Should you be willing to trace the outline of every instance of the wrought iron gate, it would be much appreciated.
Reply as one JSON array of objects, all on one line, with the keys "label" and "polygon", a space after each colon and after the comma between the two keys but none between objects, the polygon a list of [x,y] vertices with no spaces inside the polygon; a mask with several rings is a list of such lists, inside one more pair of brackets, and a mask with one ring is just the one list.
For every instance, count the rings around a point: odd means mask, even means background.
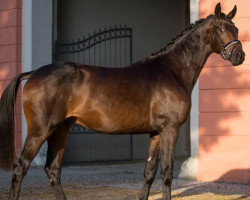
[{"label": "wrought iron gate", "polygon": [[[132,29],[125,26],[105,28],[85,37],[71,40],[72,41],[62,42],[56,41],[55,46],[55,61],[69,61],[78,62],[86,64],[107,67],[121,67],[126,66],[132,63]],[[91,162],[108,161],[132,160],[132,135],[111,135],[98,133],[89,129],[77,125],[73,125],[67,140],[67,144],[64,159],[64,164],[71,163]]]}]

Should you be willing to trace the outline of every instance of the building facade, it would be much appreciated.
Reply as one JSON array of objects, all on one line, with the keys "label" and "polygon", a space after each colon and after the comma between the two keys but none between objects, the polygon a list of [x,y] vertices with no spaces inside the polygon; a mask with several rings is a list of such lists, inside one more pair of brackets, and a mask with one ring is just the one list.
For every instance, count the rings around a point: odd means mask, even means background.
[{"label": "building facade", "polygon": [[[232,66],[230,62],[224,60],[218,55],[212,55],[208,60],[200,76],[199,83],[199,148],[198,171],[198,180],[203,180],[207,181],[216,180],[239,183],[250,184],[250,129],[249,124],[250,116],[249,109],[250,87],[250,82],[248,78],[250,74],[249,64],[250,38],[249,30],[250,16],[248,9],[250,2],[246,0],[232,1],[234,0],[221,0],[222,12],[229,13],[236,3],[237,7],[237,12],[233,21],[239,29],[239,39],[242,43],[243,49],[246,54],[245,60],[243,64],[239,66]],[[199,11],[201,18],[206,16],[213,12],[213,10],[218,1],[214,0],[210,1],[200,0]]]},{"label": "building facade", "polygon": [[[11,79],[17,74],[22,72],[22,57],[21,53],[22,47],[22,1],[7,1],[1,0],[0,3],[0,55],[0,82],[1,94]],[[15,131],[15,146],[16,152],[20,151],[22,144],[22,126],[21,95],[20,90],[17,96],[17,101],[15,109],[15,120],[16,124]]]},{"label": "building facade", "polygon": [[[188,0],[168,1],[161,0],[157,1],[143,0],[120,2],[109,0],[105,2],[98,0],[59,0],[39,0],[35,1],[29,0],[0,0],[0,87],[2,92],[10,80],[18,73],[37,69],[43,65],[53,62],[53,55],[55,40],[66,40],[88,34],[95,29],[117,24],[124,23],[133,29],[133,62],[148,56],[162,47],[179,32],[185,28],[186,24],[207,16],[214,13],[214,9],[218,1],[214,0]],[[185,159],[187,164],[181,170],[194,171],[187,176],[195,177],[199,180],[211,181],[218,180],[227,182],[250,183],[250,128],[248,124],[249,114],[249,89],[250,81],[248,81],[250,44],[247,24],[250,18],[247,8],[249,4],[247,0],[221,0],[222,11],[226,13],[232,10],[233,6],[237,3],[238,11],[234,21],[240,32],[239,38],[242,42],[246,57],[245,62],[240,66],[234,66],[217,55],[212,55],[207,62],[194,89],[192,96],[192,108],[189,119],[181,128],[176,151],[176,158],[181,160],[181,164]],[[15,146],[18,153],[26,137],[26,125],[21,108],[21,92],[18,92],[15,117],[16,124]],[[133,159],[145,159],[147,153],[148,135],[135,135],[133,139]],[[44,144],[34,162],[38,165],[43,165],[46,158],[46,146]]]}]

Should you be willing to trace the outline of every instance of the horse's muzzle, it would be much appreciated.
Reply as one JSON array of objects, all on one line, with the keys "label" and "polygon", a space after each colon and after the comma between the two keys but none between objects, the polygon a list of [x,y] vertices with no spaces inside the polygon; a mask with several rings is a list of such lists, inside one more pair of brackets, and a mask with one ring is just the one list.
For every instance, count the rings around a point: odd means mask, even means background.
[{"label": "horse's muzzle", "polygon": [[232,54],[231,59],[230,58],[231,63],[235,66],[239,65],[243,63],[245,59],[245,53],[242,49],[241,47],[237,47],[233,50]]}]

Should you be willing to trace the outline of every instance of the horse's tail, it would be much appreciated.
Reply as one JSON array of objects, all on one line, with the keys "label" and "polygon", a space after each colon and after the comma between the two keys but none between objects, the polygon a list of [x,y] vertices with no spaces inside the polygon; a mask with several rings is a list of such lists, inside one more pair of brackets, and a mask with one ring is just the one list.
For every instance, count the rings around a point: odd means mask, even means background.
[{"label": "horse's tail", "polygon": [[0,104],[0,168],[5,169],[3,170],[8,170],[12,169],[13,161],[15,156],[14,139],[15,128],[14,109],[15,101],[18,88],[21,81],[29,78],[31,73],[32,72],[28,72],[17,75],[15,78],[14,77],[4,91],[1,97]]}]

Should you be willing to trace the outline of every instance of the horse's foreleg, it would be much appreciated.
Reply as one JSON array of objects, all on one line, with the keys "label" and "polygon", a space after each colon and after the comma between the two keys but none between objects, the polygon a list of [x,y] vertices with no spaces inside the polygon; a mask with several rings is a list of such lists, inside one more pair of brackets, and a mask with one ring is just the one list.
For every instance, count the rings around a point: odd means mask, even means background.
[{"label": "horse's foreleg", "polygon": [[17,200],[19,196],[20,191],[21,183],[29,167],[31,162],[37,153],[44,141],[44,138],[40,137],[33,136],[32,134],[28,133],[28,137],[27,137],[22,150],[20,154],[16,160],[15,161],[13,167],[13,172],[12,183],[9,198],[9,200]]},{"label": "horse's foreleg", "polygon": [[173,176],[173,174],[174,154],[178,136],[178,128],[176,127],[167,127],[162,130],[160,134],[160,149],[161,155],[160,153],[161,161],[161,175],[163,182],[163,200],[170,200],[171,198],[171,187]]},{"label": "horse's foreleg", "polygon": [[141,200],[148,199],[150,188],[154,180],[157,170],[159,162],[159,158],[160,140],[160,136],[157,132],[157,134],[151,134],[150,136],[150,140],[148,156],[145,168],[144,175],[144,182],[139,198]]},{"label": "horse's foreleg", "polygon": [[53,190],[56,198],[57,199],[59,200],[66,199],[66,197],[64,193],[62,188],[60,179],[61,175],[61,168],[63,156],[66,144],[66,140],[71,124],[66,122],[64,122],[60,127],[56,129],[54,133],[47,139],[48,143],[48,147],[47,158],[45,168],[45,172],[46,172],[48,176]]}]

